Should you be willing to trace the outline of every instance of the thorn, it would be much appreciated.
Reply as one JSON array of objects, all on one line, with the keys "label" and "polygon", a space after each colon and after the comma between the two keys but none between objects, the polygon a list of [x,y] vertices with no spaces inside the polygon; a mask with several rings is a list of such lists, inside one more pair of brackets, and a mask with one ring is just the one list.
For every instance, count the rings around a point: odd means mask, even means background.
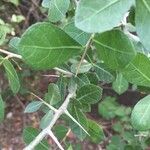
[{"label": "thorn", "polygon": [[71,121],[74,121],[86,134],[90,136],[90,134],[85,130],[83,126],[79,123],[78,122],[68,111],[69,110],[66,110],[64,111],[67,116],[71,119],[73,120]]},{"label": "thorn", "polygon": [[58,140],[51,130],[49,130],[48,133],[49,135],[54,141],[61,150],[64,150],[64,148],[63,148]]}]

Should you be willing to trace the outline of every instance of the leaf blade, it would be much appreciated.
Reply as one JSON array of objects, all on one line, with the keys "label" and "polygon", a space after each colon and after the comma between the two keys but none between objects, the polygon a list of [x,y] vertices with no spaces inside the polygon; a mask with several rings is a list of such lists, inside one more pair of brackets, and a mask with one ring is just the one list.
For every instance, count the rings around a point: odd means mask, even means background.
[{"label": "leaf blade", "polygon": [[150,71],[149,73],[150,66],[150,62],[149,58],[144,55],[139,53],[131,63],[124,69],[122,73],[123,73],[124,77],[128,80],[127,81],[133,84],[135,84],[141,86],[146,86],[150,87]]},{"label": "leaf blade", "polygon": [[150,31],[149,27],[150,23],[150,1],[148,0],[136,0],[136,13],[135,20],[137,33],[140,38],[140,39],[142,43],[149,52],[150,50],[150,42],[149,44]]},{"label": "leaf blade", "polygon": [[[103,32],[109,30],[118,25],[121,20],[123,17],[123,16],[128,10],[130,8],[134,1],[132,0],[128,1],[128,0],[121,1],[123,0],[109,0],[105,1],[101,0],[89,1],[85,0],[81,0],[78,5],[76,10],[75,19],[75,23],[78,28],[86,32],[90,33]],[[98,20],[100,21],[97,21]]]},{"label": "leaf blade", "polygon": [[5,108],[5,104],[0,94],[0,122],[3,121],[4,117]]},{"label": "leaf blade", "polygon": [[137,129],[142,131],[143,130],[149,130],[150,128],[150,117],[149,113],[150,109],[150,95],[149,95],[145,97],[138,102],[135,106],[132,112],[131,119],[133,127]]},{"label": "leaf blade", "polygon": [[4,67],[6,71],[7,77],[9,81],[9,86],[10,84],[11,89],[15,95],[19,90],[20,88],[20,84],[18,76],[16,71],[13,66],[9,60],[5,59],[3,63]]},{"label": "leaf blade", "polygon": [[[40,70],[53,68],[65,62],[70,58],[74,56],[78,55],[82,48],[82,46],[76,42],[65,33],[65,32],[51,24],[49,23],[43,22],[41,23],[37,23],[31,26],[23,35],[19,44],[19,49],[24,61],[29,65],[35,69],[39,69]],[[39,36],[36,35],[41,35]]]}]

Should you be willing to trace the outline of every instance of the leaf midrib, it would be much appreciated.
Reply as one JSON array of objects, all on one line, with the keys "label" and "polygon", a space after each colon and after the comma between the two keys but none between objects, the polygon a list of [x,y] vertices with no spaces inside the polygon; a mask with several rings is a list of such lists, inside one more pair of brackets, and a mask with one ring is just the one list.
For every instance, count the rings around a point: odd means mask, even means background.
[{"label": "leaf midrib", "polygon": [[[100,91],[97,90],[95,91],[93,91],[87,94],[82,96],[79,98],[76,99],[79,101],[90,95],[92,95]],[[83,101],[84,101],[84,100],[83,99]]]},{"label": "leaf midrib", "polygon": [[50,50],[63,49],[82,49],[82,47],[76,46],[65,46],[55,47],[51,47],[37,46],[32,45],[34,46],[29,46],[25,45],[21,47],[26,48],[30,48],[43,49]]},{"label": "leaf midrib", "polygon": [[145,116],[150,108],[150,103],[144,112],[139,122],[140,122],[140,125],[143,121],[143,119],[146,120],[144,119],[145,117]]},{"label": "leaf midrib", "polygon": [[141,70],[139,70],[132,62],[131,64],[143,77],[150,82],[150,78],[148,76],[141,72]]},{"label": "leaf midrib", "polygon": [[116,52],[127,55],[133,55],[133,53],[132,52],[128,52],[120,51],[114,48],[104,44],[94,39],[93,41],[100,45],[104,47],[112,50],[112,51]]}]

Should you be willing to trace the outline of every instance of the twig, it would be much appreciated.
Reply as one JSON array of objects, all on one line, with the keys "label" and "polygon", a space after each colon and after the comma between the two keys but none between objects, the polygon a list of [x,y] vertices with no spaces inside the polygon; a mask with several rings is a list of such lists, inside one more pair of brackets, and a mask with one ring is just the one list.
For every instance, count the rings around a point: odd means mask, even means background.
[{"label": "twig", "polygon": [[[2,53],[8,55],[7,58],[14,58],[12,57],[22,59],[22,56],[8,51],[3,49],[0,49],[0,53]],[[66,71],[62,69],[55,67],[54,70],[55,70],[62,73],[63,74],[67,75],[68,77],[72,77],[73,75],[74,74],[68,71]]]},{"label": "twig", "polygon": [[56,112],[53,118],[48,127],[47,127],[43,130],[42,130],[38,136],[25,148],[23,149],[26,150],[30,150],[34,149],[35,146],[40,143],[41,140],[47,135],[48,135],[51,130],[51,129],[58,119],[64,112],[66,110],[70,100],[74,95],[74,93],[69,93],[64,102]]},{"label": "twig", "polygon": [[52,106],[44,101],[43,99],[31,92],[31,94],[37,98],[41,101],[44,103],[42,104],[44,104],[49,107],[49,108],[55,112],[57,112],[57,109],[56,109]]},{"label": "twig", "polygon": [[73,118],[69,112],[67,111],[69,110],[65,110],[65,114],[73,121],[83,130],[86,134],[90,136],[89,134],[79,122],[76,122],[78,121],[74,119],[76,118]]},{"label": "twig", "polygon": [[[52,128],[56,122],[62,114],[65,114],[70,117],[73,121],[79,125],[82,129],[83,130],[89,135],[87,131],[73,118],[67,110],[67,108],[71,98],[73,97],[75,93],[74,94],[75,90],[74,92],[68,94],[68,95],[63,103],[55,113],[55,114],[52,120],[48,126],[49,127],[47,127],[39,133],[39,135],[25,148],[23,149],[26,150],[30,150],[34,149],[34,147],[40,143],[43,138],[47,135],[50,135],[56,143],[56,137],[55,139],[53,135],[52,137],[51,130]],[[58,140],[56,144],[59,146],[61,145],[58,144]]]},{"label": "twig", "polygon": [[53,133],[51,130],[49,131],[48,132],[49,136],[51,137],[58,146],[60,149],[60,150],[64,150],[60,143],[59,142],[57,138]]},{"label": "twig", "polygon": [[73,73],[68,71],[66,71],[62,69],[56,67],[53,69],[61,73],[69,76],[70,77],[74,76],[73,75]]},{"label": "twig", "polygon": [[93,38],[94,38],[94,34],[92,34],[85,47],[85,49],[80,61],[78,66],[77,67],[76,73],[75,76],[77,76],[82,63],[83,63],[83,61],[86,55],[87,51],[89,48]]},{"label": "twig", "polygon": [[25,105],[23,103],[19,98],[17,95],[15,97],[18,102],[23,109],[25,109]]},{"label": "twig", "polygon": [[8,51],[1,49],[0,48],[0,52],[5,54],[9,56],[10,59],[12,57],[22,59],[22,56],[17,54],[12,53]]}]

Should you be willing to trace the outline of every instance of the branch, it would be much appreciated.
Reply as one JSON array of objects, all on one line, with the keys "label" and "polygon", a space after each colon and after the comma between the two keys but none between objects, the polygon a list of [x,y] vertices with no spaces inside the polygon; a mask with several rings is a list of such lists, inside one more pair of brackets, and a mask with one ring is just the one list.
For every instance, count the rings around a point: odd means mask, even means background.
[{"label": "branch", "polygon": [[31,94],[41,101],[42,101],[42,103],[46,105],[48,107],[55,112],[58,110],[56,109],[52,106],[43,100],[43,99],[31,92]]},{"label": "branch", "polygon": [[73,73],[68,71],[66,71],[62,69],[56,67],[53,69],[59,72],[68,76],[68,77],[72,77],[73,75]]},{"label": "branch", "polygon": [[22,59],[22,56],[17,54],[12,53],[8,51],[1,49],[0,48],[0,52],[9,56],[10,59],[12,57]]},{"label": "branch", "polygon": [[57,138],[53,133],[50,129],[50,131],[48,133],[51,138],[53,139],[60,149],[60,150],[64,150],[60,143],[59,142]]},{"label": "branch", "polygon": [[[14,58],[12,57],[22,59],[22,56],[8,51],[3,49],[0,49],[0,53],[2,53],[8,55],[7,58]],[[68,77],[72,77],[73,75],[74,74],[68,71],[66,71],[62,69],[56,67],[53,69],[64,74],[68,76]]]},{"label": "branch", "polygon": [[66,111],[64,110],[66,110],[71,98],[74,96],[74,93],[69,93],[64,102],[56,112],[52,120],[48,126],[49,127],[47,127],[43,130],[42,130],[38,136],[25,148],[23,149],[26,150],[30,150],[34,149],[35,146],[39,144],[44,137],[49,134],[53,126],[61,115]]},{"label": "branch", "polygon": [[76,72],[75,76],[77,76],[82,63],[83,63],[83,61],[86,55],[87,51],[89,48],[93,38],[94,38],[94,34],[92,34],[85,47],[85,49],[80,61],[78,66]]}]

